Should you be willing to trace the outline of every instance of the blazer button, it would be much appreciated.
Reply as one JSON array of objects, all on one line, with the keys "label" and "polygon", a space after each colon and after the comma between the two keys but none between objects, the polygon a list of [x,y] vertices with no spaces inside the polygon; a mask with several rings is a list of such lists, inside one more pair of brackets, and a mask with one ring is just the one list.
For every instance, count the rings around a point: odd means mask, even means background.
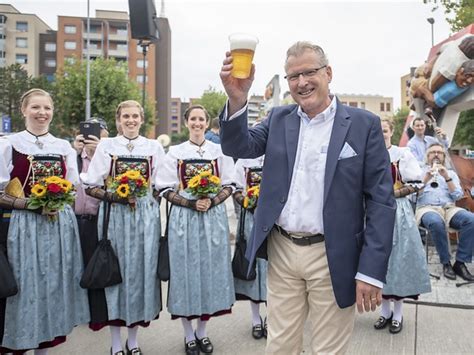
[{"label": "blazer button", "polygon": [[263,229],[264,232],[268,232],[269,228],[266,226],[264,226]]},{"label": "blazer button", "polygon": [[280,203],[285,203],[286,201],[285,197],[281,197],[280,199]]}]

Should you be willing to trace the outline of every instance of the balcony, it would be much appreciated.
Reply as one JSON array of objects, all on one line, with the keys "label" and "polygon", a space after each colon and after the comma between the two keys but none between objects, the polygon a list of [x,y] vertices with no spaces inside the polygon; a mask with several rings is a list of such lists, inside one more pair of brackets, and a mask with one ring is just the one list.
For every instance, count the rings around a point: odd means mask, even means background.
[{"label": "balcony", "polygon": [[127,42],[128,40],[128,33],[113,33],[115,34],[109,33],[108,37],[109,41],[114,41]]},{"label": "balcony", "polygon": [[[103,56],[103,50],[101,49],[94,48],[90,48],[89,51],[90,56]],[[87,51],[85,48],[83,51],[83,56],[85,56],[87,55]]]},{"label": "balcony", "polygon": [[[102,41],[103,37],[103,34],[100,32],[90,32],[89,35],[90,40],[97,40]],[[87,32],[83,32],[83,37],[86,41],[87,39]]]},{"label": "balcony", "polygon": [[119,49],[109,49],[108,52],[108,56],[111,57],[128,57],[128,52],[127,50]]}]

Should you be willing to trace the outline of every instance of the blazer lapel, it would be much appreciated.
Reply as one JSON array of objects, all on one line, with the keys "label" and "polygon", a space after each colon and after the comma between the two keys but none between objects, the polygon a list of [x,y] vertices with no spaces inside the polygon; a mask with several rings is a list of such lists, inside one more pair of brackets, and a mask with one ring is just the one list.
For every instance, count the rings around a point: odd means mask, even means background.
[{"label": "blazer lapel", "polygon": [[288,186],[290,185],[296,156],[299,135],[300,125],[300,119],[297,113],[297,105],[294,110],[289,114],[285,118],[285,127],[286,147],[287,151],[288,171]]},{"label": "blazer lapel", "polygon": [[334,176],[340,152],[343,146],[349,128],[351,124],[350,116],[339,101],[337,99],[337,108],[328,149],[325,172],[324,183],[324,205],[327,198],[330,185]]}]

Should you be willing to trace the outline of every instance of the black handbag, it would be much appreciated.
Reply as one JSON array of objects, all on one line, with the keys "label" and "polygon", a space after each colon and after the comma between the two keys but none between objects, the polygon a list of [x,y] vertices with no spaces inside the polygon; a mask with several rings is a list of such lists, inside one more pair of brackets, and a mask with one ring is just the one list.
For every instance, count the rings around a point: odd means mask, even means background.
[{"label": "black handbag", "polygon": [[87,289],[101,289],[119,284],[122,282],[119,261],[108,238],[108,229],[110,214],[110,202],[104,202],[104,213],[102,233],[102,238],[98,243],[97,247],[94,252],[85,269],[80,282],[80,287]]},{"label": "black handbag", "polygon": [[241,280],[247,281],[251,281],[256,279],[256,259],[253,263],[249,268],[249,261],[245,256],[247,247],[247,243],[245,239],[244,231],[246,210],[245,207],[241,209],[239,228],[238,234],[235,246],[235,250],[234,255],[232,261],[232,269],[234,277]]},{"label": "black handbag", "polygon": [[165,231],[164,235],[160,237],[159,245],[158,264],[157,273],[157,277],[162,281],[169,281],[170,277],[170,263],[169,256],[168,239],[169,217],[172,206],[169,209],[169,204],[167,200],[166,205],[166,212],[167,210],[166,219],[166,224]]},{"label": "black handbag", "polygon": [[16,295],[18,292],[18,287],[11,268],[6,255],[6,251],[4,246],[0,245],[0,299],[5,298]]}]

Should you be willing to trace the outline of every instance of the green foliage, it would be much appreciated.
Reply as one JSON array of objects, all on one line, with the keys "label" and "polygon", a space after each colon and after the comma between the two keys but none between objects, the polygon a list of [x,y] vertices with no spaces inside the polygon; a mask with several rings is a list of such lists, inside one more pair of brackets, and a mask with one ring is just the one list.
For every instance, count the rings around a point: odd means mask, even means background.
[{"label": "green foliage", "polygon": [[394,131],[391,142],[397,146],[403,133],[404,125],[405,125],[406,119],[409,113],[409,109],[407,107],[403,107],[403,108],[397,110],[394,115],[393,119],[394,123]]},{"label": "green foliage", "polygon": [[12,121],[12,131],[19,131],[24,129],[24,121],[21,113],[20,100],[23,93],[32,88],[40,88],[45,90],[51,92],[52,87],[45,77],[33,78],[24,70],[20,64],[14,64],[7,67],[0,68],[0,113],[10,116]]},{"label": "green foliage", "polygon": [[171,145],[174,145],[179,144],[189,139],[189,132],[188,128],[183,126],[183,127],[180,133],[173,133],[171,136]]},{"label": "green foliage", "polygon": [[462,112],[458,121],[455,132],[453,140],[453,145],[457,145],[468,146],[469,149],[474,149],[474,109]]},{"label": "green foliage", "polygon": [[207,90],[206,89],[200,99],[197,100],[193,103],[199,104],[205,107],[209,114],[211,119],[218,116],[226,102],[227,98],[226,94],[222,91],[218,91],[214,88],[210,86]]},{"label": "green foliage", "polygon": [[[141,90],[136,83],[129,81],[126,64],[99,58],[91,62],[90,69],[90,82],[91,116],[103,117],[107,122],[111,136],[116,135],[115,114],[116,108],[121,101],[128,100],[136,100],[141,103]],[[85,120],[86,86],[86,62],[77,61],[72,64],[68,63],[58,72],[56,80],[55,111],[55,121],[51,128],[53,133],[63,137],[73,137],[77,132],[79,122]],[[145,128],[142,128],[143,133],[147,131],[155,116],[152,104],[148,100],[145,109]]]},{"label": "green foliage", "polygon": [[440,5],[444,7],[445,12],[446,16],[446,21],[450,24],[452,32],[456,32],[473,23],[474,23],[474,0],[422,0],[425,4],[429,3],[434,5],[432,11],[435,11]]}]

